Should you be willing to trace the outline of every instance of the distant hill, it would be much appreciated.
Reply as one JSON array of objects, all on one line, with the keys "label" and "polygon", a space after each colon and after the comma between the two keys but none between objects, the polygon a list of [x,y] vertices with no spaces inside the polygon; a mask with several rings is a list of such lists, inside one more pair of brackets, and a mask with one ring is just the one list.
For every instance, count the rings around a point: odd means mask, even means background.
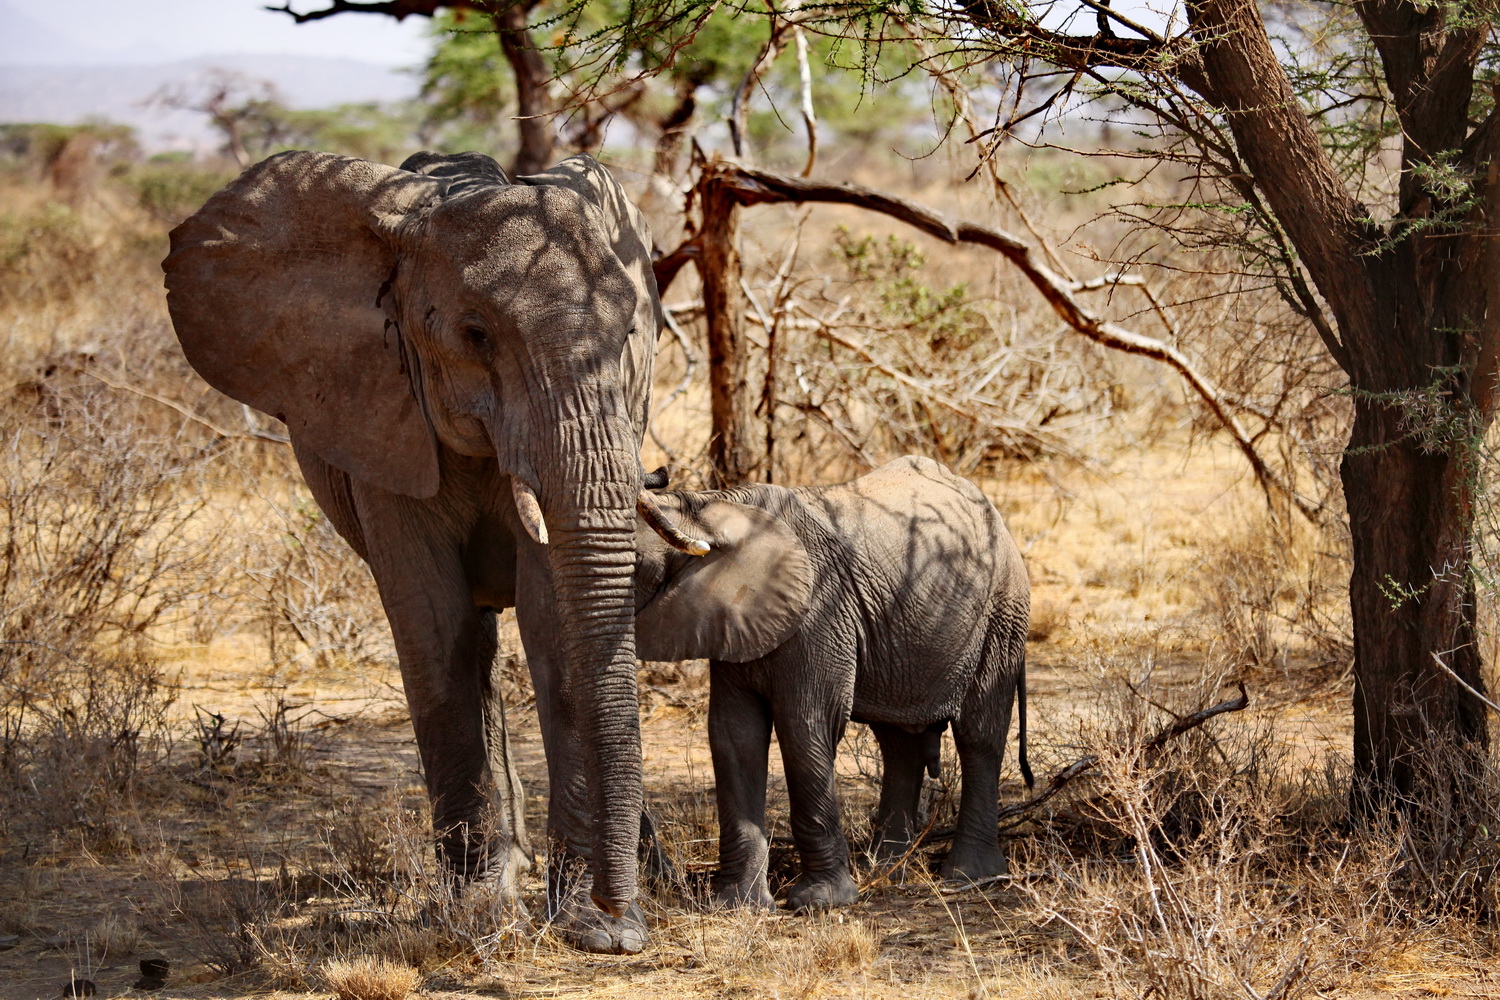
[{"label": "distant hill", "polygon": [[185,83],[214,67],[272,82],[288,105],[299,108],[326,107],[343,103],[396,101],[414,96],[419,86],[415,76],[385,67],[346,59],[244,54],[197,58],[150,65],[0,65],[0,123],[43,121],[70,124],[98,117],[134,126],[147,149],[203,149],[214,144],[215,138],[202,114],[145,107],[145,102],[163,86]]}]

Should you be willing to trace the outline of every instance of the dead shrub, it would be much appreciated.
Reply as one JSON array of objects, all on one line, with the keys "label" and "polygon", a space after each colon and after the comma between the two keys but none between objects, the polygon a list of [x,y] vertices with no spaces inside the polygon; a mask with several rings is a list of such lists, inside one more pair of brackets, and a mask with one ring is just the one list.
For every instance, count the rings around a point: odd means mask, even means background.
[{"label": "dead shrub", "polygon": [[[1270,725],[1216,720],[1179,738],[1154,757],[1143,756],[1138,736],[1160,720],[1137,699],[1110,698],[1101,719],[1081,724],[1076,743],[1101,757],[1096,774],[1050,817],[1038,836],[1020,843],[1018,869],[1030,873],[1020,887],[1038,923],[1065,933],[1103,975],[1118,996],[1194,998],[1290,998],[1343,988],[1424,933],[1433,920],[1461,913],[1455,895],[1492,897],[1496,854],[1493,838],[1454,826],[1443,846],[1418,844],[1408,833],[1350,832],[1346,811],[1347,768],[1334,764],[1319,770],[1293,758]],[[1494,816],[1492,799],[1485,810],[1455,809],[1454,817]]]},{"label": "dead shrub", "polygon": [[284,921],[293,913],[304,895],[305,887],[291,874],[283,857],[240,843],[241,850],[230,856],[220,856],[215,870],[173,871],[170,862],[155,874],[161,902],[173,921],[182,927],[184,943],[194,957],[219,975],[238,974],[265,967],[275,971],[276,980],[284,983],[299,976],[286,967],[286,955],[298,955],[306,949],[302,928],[284,926]]},{"label": "dead shrub", "polygon": [[138,776],[164,759],[171,743],[166,714],[175,694],[149,639],[150,630],[171,627],[204,608],[216,562],[218,541],[196,523],[208,503],[203,442],[193,427],[159,425],[159,415],[121,403],[104,386],[81,379],[66,379],[50,387],[45,406],[21,409],[0,440],[0,781],[0,791],[11,806],[5,823],[29,824],[30,836],[79,830],[95,848],[118,849],[130,838],[120,825],[142,787]]},{"label": "dead shrub", "polygon": [[1337,532],[1287,520],[1279,524],[1261,509],[1237,511],[1229,526],[1208,546],[1210,553],[1200,564],[1197,572],[1200,611],[1232,662],[1258,670],[1276,670],[1288,681],[1290,659],[1308,660],[1342,669],[1352,660],[1352,625],[1349,618],[1347,592],[1348,560]]},{"label": "dead shrub", "polygon": [[394,660],[394,646],[370,573],[299,483],[290,487],[291,499],[284,502],[262,493],[259,498],[267,518],[266,530],[242,537],[244,576],[250,617],[264,636],[273,683],[298,672],[344,668],[362,669]]}]

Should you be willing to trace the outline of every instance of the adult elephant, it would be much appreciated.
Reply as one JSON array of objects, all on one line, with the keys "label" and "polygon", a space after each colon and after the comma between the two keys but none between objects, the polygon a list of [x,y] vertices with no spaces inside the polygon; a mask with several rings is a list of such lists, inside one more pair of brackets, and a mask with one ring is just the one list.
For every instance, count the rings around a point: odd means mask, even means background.
[{"label": "adult elephant", "polygon": [[513,183],[487,155],[417,153],[398,169],[328,153],[297,151],[274,156],[249,169],[173,231],[165,268],[171,317],[189,362],[217,389],[285,422],[306,482],[332,523],[372,569],[393,632],[444,863],[462,878],[509,878],[511,843],[526,849],[518,784],[509,760],[502,704],[492,676],[496,610],[514,605],[533,679],[550,774],[550,913],[576,945],[595,951],[639,951],[647,937],[635,896],[642,785],[632,615],[637,503],[646,501],[638,457],[647,411],[654,346],[661,322],[645,223],[608,172],[586,155]]}]

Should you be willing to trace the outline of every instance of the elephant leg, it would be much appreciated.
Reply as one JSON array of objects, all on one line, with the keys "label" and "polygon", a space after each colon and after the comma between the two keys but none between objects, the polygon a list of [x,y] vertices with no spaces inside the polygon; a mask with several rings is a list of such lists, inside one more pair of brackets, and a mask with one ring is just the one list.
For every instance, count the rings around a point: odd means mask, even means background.
[{"label": "elephant leg", "polygon": [[940,748],[941,730],[914,733],[890,724],[872,723],[871,728],[881,749],[882,763],[881,792],[873,823],[872,852],[877,861],[889,863],[901,859],[909,850],[918,831],[918,810],[924,776]]},{"label": "elephant leg", "polygon": [[547,821],[547,916],[561,937],[572,946],[593,953],[637,953],[643,949],[648,938],[643,912],[633,903],[621,918],[603,913],[592,900],[593,819],[589,810],[588,777],[593,771],[586,760],[577,727],[576,705],[565,669],[561,639],[563,628],[554,598],[550,568],[545,550],[526,539],[517,556],[516,617],[533,683],[549,774],[549,797]]},{"label": "elephant leg", "polygon": [[1024,654],[1024,631],[1018,636],[997,617],[985,639],[981,661],[953,727],[960,763],[962,784],[956,831],[951,853],[942,870],[945,878],[975,880],[1008,872],[1008,861],[998,845],[998,800],[999,774],[1009,727],[1019,665]]},{"label": "elephant leg", "polygon": [[490,669],[481,673],[481,700],[484,711],[484,728],[491,775],[499,787],[501,802],[506,813],[510,835],[510,865],[513,872],[528,870],[534,862],[534,852],[526,829],[525,810],[525,793],[516,769],[511,749],[502,692],[500,685],[498,658],[492,657]]},{"label": "elephant leg", "polygon": [[492,747],[504,746],[505,732],[493,733],[486,709],[496,642],[494,615],[473,605],[455,552],[446,553],[441,545],[420,546],[409,520],[389,538],[378,527],[389,519],[363,516],[364,529],[370,544],[371,562],[393,634],[432,809],[439,860],[462,881],[483,877],[500,879],[508,888],[512,880],[508,850],[496,857],[495,845],[510,842],[509,779],[492,771]]},{"label": "elephant leg", "polygon": [[848,846],[843,832],[837,797],[835,767],[836,747],[843,734],[847,713],[842,706],[809,716],[805,702],[792,698],[791,711],[776,710],[775,725],[789,790],[792,830],[802,863],[802,874],[788,892],[786,904],[790,910],[847,906],[858,900],[858,888],[851,875]]},{"label": "elephant leg", "polygon": [[[768,843],[765,824],[765,809],[771,722],[770,706],[758,694],[713,676],[711,681],[708,723],[720,830],[719,867],[712,890],[715,901],[729,905],[774,909],[775,903],[767,885]],[[715,666],[716,672],[732,668]]]}]

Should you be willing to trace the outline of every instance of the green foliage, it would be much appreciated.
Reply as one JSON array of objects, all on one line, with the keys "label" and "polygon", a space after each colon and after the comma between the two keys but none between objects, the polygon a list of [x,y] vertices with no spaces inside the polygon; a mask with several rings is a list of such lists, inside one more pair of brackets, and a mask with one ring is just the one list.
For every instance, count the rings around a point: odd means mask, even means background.
[{"label": "green foliage", "polygon": [[172,225],[179,223],[199,207],[216,191],[234,177],[231,171],[197,163],[189,158],[167,157],[154,157],[148,163],[138,166],[125,175],[124,182],[133,191],[136,203],[156,219]]},{"label": "green foliage", "polygon": [[[769,37],[770,21],[760,12],[734,8],[713,9],[690,0],[655,6],[632,0],[604,0],[587,3],[543,2],[531,16],[532,33],[570,106],[595,100],[623,105],[620,113],[647,136],[661,133],[665,121],[691,96],[702,120],[721,121],[728,116],[734,93]],[[434,131],[448,138],[458,133],[474,138],[470,144],[504,145],[513,134],[514,81],[488,18],[471,11],[446,11],[433,18],[434,49],[423,70],[423,96]],[[862,145],[908,128],[925,110],[916,84],[902,81],[913,55],[905,47],[811,34],[809,39],[815,106],[824,140],[838,136]],[[796,60],[789,46],[753,95],[747,129],[757,151],[801,150],[804,140],[799,116],[800,84]],[[630,87],[644,91],[625,102]]]},{"label": "green foliage", "polygon": [[433,19],[430,33],[436,42],[424,68],[421,95],[429,122],[441,126],[457,126],[464,132],[500,133],[502,112],[512,107],[515,100],[513,79],[489,20],[474,11],[442,11]]},{"label": "green foliage", "polygon": [[345,154],[377,162],[395,164],[409,154],[416,143],[422,114],[418,107],[408,104],[359,103],[338,106],[330,109],[298,110],[270,103],[250,125],[246,144],[264,156],[280,150],[310,148]]},{"label": "green foliage", "polygon": [[49,168],[70,144],[87,143],[93,155],[103,161],[137,159],[140,151],[132,127],[106,122],[90,122],[76,125],[63,125],[48,123],[0,124],[0,167],[37,174]]},{"label": "green foliage", "polygon": [[959,283],[936,289],[920,280],[926,265],[926,258],[915,245],[890,235],[883,240],[873,236],[854,237],[846,227],[840,227],[835,236],[836,253],[852,281],[873,283],[884,323],[906,329],[923,338],[935,353],[972,348],[990,333],[990,327],[985,317],[971,302],[966,284]]}]

